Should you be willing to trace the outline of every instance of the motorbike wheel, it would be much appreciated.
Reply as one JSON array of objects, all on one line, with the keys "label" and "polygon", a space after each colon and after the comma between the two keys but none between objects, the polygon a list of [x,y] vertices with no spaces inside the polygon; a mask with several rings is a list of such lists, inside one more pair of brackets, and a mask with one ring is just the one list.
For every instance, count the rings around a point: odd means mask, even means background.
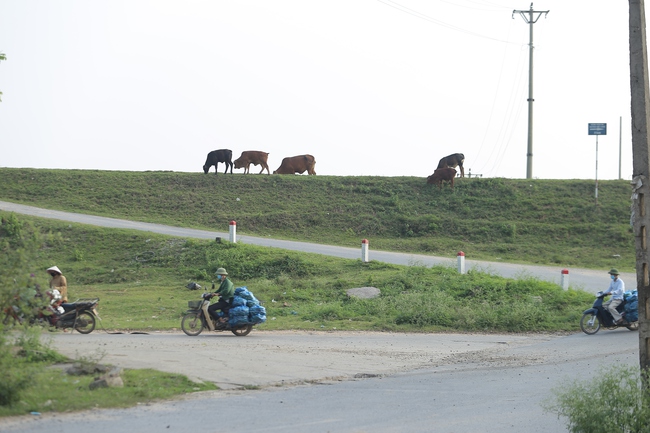
[{"label": "motorbike wheel", "polygon": [[198,336],[202,332],[203,328],[203,321],[200,313],[198,312],[190,312],[184,315],[182,319],[181,327],[184,333],[189,336]]},{"label": "motorbike wheel", "polygon": [[591,314],[584,314],[581,319],[580,324],[581,329],[585,334],[592,335],[598,332],[601,326],[600,321],[597,315]]},{"label": "motorbike wheel", "polygon": [[79,313],[76,319],[74,327],[75,330],[82,334],[89,334],[95,329],[96,323],[95,317],[90,313],[86,311],[82,311],[84,312]]},{"label": "motorbike wheel", "polygon": [[252,331],[253,325],[248,324],[250,325],[244,325],[244,326],[233,329],[230,331],[236,336],[246,336]]},{"label": "motorbike wheel", "polygon": [[631,331],[635,331],[638,330],[639,326],[639,322],[637,321],[635,322],[633,322],[626,326],[627,329]]}]

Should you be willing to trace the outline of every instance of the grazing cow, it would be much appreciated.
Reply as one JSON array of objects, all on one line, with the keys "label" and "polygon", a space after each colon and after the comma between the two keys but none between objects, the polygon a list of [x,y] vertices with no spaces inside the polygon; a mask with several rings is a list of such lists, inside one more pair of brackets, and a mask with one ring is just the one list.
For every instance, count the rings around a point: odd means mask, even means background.
[{"label": "grazing cow", "polygon": [[450,168],[437,168],[432,175],[427,178],[427,184],[431,184],[438,185],[441,190],[444,181],[449,181],[453,189],[454,185],[454,179],[457,173],[456,169]]},{"label": "grazing cow", "polygon": [[206,161],[203,167],[204,173],[208,173],[210,169],[214,164],[215,168],[215,174],[218,174],[217,163],[221,162],[225,163],[226,168],[224,173],[227,173],[229,166],[231,174],[233,169],[232,156],[232,151],[228,149],[218,149],[220,150],[215,150],[208,153]]},{"label": "grazing cow", "polygon": [[460,167],[461,176],[459,177],[464,177],[464,167],[463,169],[464,155],[461,153],[457,153],[445,157],[440,160],[437,168],[453,168]]},{"label": "grazing cow", "polygon": [[284,158],[280,166],[273,174],[293,174],[297,173],[301,174],[307,171],[309,175],[317,175],[314,169],[315,163],[315,158],[311,155],[306,154],[297,156]]},{"label": "grazing cow", "polygon": [[256,165],[261,165],[262,168],[259,174],[261,174],[266,168],[267,174],[271,174],[267,162],[269,153],[260,151],[243,151],[240,157],[234,161],[234,168],[236,169],[245,168],[244,174],[249,173],[249,169],[251,164]]}]

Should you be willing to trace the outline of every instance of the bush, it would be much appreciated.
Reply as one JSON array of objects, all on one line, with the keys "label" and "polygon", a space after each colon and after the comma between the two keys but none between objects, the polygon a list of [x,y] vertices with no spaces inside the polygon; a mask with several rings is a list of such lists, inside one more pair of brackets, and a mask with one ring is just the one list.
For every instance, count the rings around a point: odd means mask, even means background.
[{"label": "bush", "polygon": [[17,349],[8,343],[3,333],[0,332],[0,371],[2,371],[3,376],[0,382],[0,406],[9,406],[19,401],[22,391],[33,382],[33,371],[24,359],[16,356]]},{"label": "bush", "polygon": [[6,332],[0,332],[0,371],[2,371],[2,380],[0,380],[0,406],[10,406],[19,401],[24,391],[35,383],[35,376],[41,369],[42,362],[60,362],[65,360],[66,358],[53,350],[47,344],[43,344],[40,339],[40,330],[36,328],[25,328],[20,335],[16,338],[14,343],[10,343]]},{"label": "bush", "polygon": [[609,433],[613,432],[632,433],[645,433],[650,432],[650,393],[642,388],[641,383],[642,376],[647,383],[649,376],[647,371],[642,374],[637,367],[624,367],[612,372],[600,372],[591,383],[575,380],[567,386],[553,390],[555,400],[544,403],[546,412],[554,412],[560,417],[566,417],[568,430],[573,433]]}]

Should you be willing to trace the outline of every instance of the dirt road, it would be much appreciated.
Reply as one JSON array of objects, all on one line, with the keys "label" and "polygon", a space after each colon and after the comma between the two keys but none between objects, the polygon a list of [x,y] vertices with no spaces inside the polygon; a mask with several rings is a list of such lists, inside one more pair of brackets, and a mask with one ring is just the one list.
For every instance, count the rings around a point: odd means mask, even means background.
[{"label": "dirt road", "polygon": [[127,368],[152,368],[157,370],[184,374],[194,380],[212,381],[223,389],[234,389],[249,386],[265,387],[275,385],[346,379],[389,374],[455,363],[458,359],[493,357],[495,353],[516,347],[536,344],[556,338],[550,335],[410,334],[368,332],[334,332],[264,331],[254,330],[248,337],[237,337],[230,333],[204,333],[196,337],[189,337],[181,332],[163,332],[148,334],[109,334],[98,331],[85,336],[75,333],[59,333],[52,335],[52,346],[65,355],[75,358],[81,357]]}]

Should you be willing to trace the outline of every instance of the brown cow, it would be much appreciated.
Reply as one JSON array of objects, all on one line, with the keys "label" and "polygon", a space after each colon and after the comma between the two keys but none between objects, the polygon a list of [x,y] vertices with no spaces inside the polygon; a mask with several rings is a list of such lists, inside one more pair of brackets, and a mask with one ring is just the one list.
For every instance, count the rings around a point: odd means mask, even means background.
[{"label": "brown cow", "polygon": [[251,164],[256,165],[261,165],[262,168],[259,174],[261,174],[266,168],[267,174],[271,174],[267,162],[269,153],[260,151],[243,151],[240,157],[234,161],[234,168],[236,169],[245,168],[244,174],[249,173],[249,169]]},{"label": "brown cow", "polygon": [[427,178],[427,184],[431,184],[438,185],[441,190],[444,181],[449,181],[453,189],[454,185],[454,179],[457,173],[456,169],[450,168],[440,168],[435,170],[433,174]]},{"label": "brown cow", "polygon": [[459,177],[464,177],[464,170],[463,163],[465,159],[463,153],[457,153],[445,157],[440,160],[437,168],[453,168],[460,167],[461,176]]},{"label": "brown cow", "polygon": [[284,158],[280,166],[273,174],[293,174],[297,173],[301,174],[307,171],[309,175],[317,175],[314,169],[315,163],[315,159],[312,155],[306,154],[297,156]]}]

